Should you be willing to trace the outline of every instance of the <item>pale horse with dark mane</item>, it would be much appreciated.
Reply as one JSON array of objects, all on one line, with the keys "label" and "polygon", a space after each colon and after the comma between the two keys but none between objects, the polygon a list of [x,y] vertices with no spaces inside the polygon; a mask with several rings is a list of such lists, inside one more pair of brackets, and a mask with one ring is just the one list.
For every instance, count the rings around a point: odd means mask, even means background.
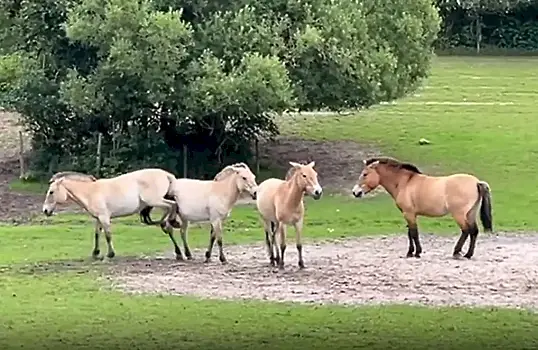
[{"label": "pale horse with dark mane", "polygon": [[171,193],[173,183],[176,178],[173,174],[161,169],[151,168],[135,171],[111,178],[96,179],[94,176],[75,172],[60,172],[53,175],[49,181],[49,185],[43,205],[43,213],[48,216],[52,215],[57,205],[72,201],[77,204],[95,219],[95,241],[92,257],[99,258],[100,251],[99,242],[100,231],[104,231],[108,248],[107,257],[112,259],[116,254],[112,243],[111,218],[126,216],[141,212],[143,208],[150,206],[163,208],[165,212],[160,221],[164,226],[176,224],[176,202],[163,197]]},{"label": "pale horse with dark mane", "polygon": [[[257,188],[256,177],[245,163],[236,163],[225,167],[211,180],[203,180],[187,178],[179,178],[175,180],[169,194],[166,198],[176,200],[178,221],[172,222],[168,225],[161,225],[164,232],[168,234],[173,244],[177,260],[183,260],[183,255],[174,236],[172,226],[180,229],[185,255],[190,261],[193,257],[187,242],[187,232],[189,223],[211,223],[210,236],[208,248],[205,254],[205,262],[209,262],[211,257],[214,243],[216,240],[219,250],[219,259],[222,264],[227,262],[223,249],[222,228],[223,223],[230,214],[242,193],[248,192],[252,198],[256,200]],[[141,211],[141,220],[147,224],[154,224],[150,217],[151,205]]]}]

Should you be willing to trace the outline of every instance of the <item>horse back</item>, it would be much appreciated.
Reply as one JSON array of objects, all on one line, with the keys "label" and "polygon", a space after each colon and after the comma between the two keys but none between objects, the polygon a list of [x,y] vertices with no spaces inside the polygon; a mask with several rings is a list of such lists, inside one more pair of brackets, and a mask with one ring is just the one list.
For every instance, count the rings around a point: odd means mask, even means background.
[{"label": "horse back", "polygon": [[454,174],[446,176],[417,176],[408,183],[401,199],[411,204],[416,212],[424,215],[441,216],[453,211],[461,209],[467,211],[473,206],[477,199],[477,187],[478,179],[472,175],[466,174]]},{"label": "horse back", "polygon": [[103,190],[113,195],[125,195],[128,193],[138,196],[151,196],[155,195],[159,197],[164,197],[171,189],[175,178],[174,175],[164,170],[156,168],[150,168],[146,169],[142,169],[123,174],[112,178],[100,179],[96,181]]}]

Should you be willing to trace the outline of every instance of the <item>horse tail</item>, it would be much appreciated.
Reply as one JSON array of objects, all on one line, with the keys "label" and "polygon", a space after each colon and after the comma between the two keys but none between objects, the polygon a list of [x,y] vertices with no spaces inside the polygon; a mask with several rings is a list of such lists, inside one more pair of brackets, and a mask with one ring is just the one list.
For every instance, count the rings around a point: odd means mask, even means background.
[{"label": "horse tail", "polygon": [[166,197],[171,196],[173,197],[173,186],[172,188],[174,181],[175,183],[176,178],[173,174],[169,173],[167,173],[167,178],[169,182],[169,186],[166,194],[165,199],[171,199]]},{"label": "horse tail", "polygon": [[488,183],[484,181],[479,181],[477,185],[478,193],[481,200],[480,213],[480,219],[482,223],[485,232],[492,232],[493,227],[492,222],[492,210],[491,195],[491,191],[490,187]]}]

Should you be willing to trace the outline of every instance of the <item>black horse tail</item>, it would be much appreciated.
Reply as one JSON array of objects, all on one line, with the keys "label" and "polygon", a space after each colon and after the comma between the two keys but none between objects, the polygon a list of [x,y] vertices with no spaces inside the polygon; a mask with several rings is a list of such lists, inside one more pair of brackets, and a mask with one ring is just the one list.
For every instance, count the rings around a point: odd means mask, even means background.
[{"label": "black horse tail", "polygon": [[484,181],[480,181],[477,185],[479,196],[482,201],[480,209],[480,219],[482,223],[485,232],[492,232],[493,228],[492,220],[492,213],[491,192],[490,187],[488,183]]}]

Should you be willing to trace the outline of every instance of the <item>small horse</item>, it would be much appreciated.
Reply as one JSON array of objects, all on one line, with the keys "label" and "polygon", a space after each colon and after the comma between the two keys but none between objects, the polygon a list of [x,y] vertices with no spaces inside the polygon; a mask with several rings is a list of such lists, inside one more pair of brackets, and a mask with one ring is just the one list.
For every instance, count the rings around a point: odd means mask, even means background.
[{"label": "small horse", "polygon": [[[229,216],[241,193],[249,192],[252,198],[256,200],[257,187],[256,178],[246,163],[238,163],[224,167],[212,180],[202,180],[186,178],[176,179],[172,187],[171,194],[177,204],[179,221],[170,225],[180,230],[186,258],[192,260],[192,254],[187,243],[187,230],[190,223],[196,223],[209,222],[211,226],[209,246],[205,254],[205,262],[210,262],[215,239],[219,248],[219,259],[224,265],[227,261],[223,251],[222,226],[225,219]],[[184,259],[173,233],[173,227],[162,227],[164,232],[168,234],[174,246],[177,261]],[[149,217],[152,207],[147,207],[141,211],[142,221],[146,223],[150,221]]]},{"label": "small horse", "polygon": [[353,187],[352,192],[355,197],[359,198],[373,190],[380,185],[390,194],[407,222],[409,245],[407,257],[420,257],[422,249],[419,239],[417,216],[442,217],[450,213],[461,229],[461,235],[454,248],[453,257],[457,259],[461,257],[461,252],[466,240],[470,235],[470,242],[468,250],[464,257],[469,259],[473,256],[479,230],[476,220],[477,212],[480,205],[480,218],[485,232],[492,232],[492,216],[491,191],[488,183],[468,174],[454,174],[447,176],[431,176],[423,174],[415,165],[401,162],[393,158],[387,157],[369,158],[363,161],[365,166],[359,177],[357,184]]},{"label": "small horse", "polygon": [[162,198],[169,193],[175,179],[174,175],[161,169],[142,169],[111,178],[97,179],[93,176],[74,172],[61,172],[53,175],[49,181],[50,184],[43,205],[43,213],[48,216],[52,215],[58,203],[62,204],[71,200],[80,206],[96,219],[95,226],[95,243],[92,256],[97,259],[100,253],[99,242],[100,231],[104,230],[108,248],[107,258],[112,258],[116,255],[112,244],[111,225],[111,218],[126,216],[139,212],[148,205],[160,207],[166,210],[161,222],[174,223],[175,222],[176,205],[175,201]]},{"label": "small horse", "polygon": [[[258,187],[258,197],[256,201],[257,208],[263,222],[266,240],[266,245],[268,250],[271,266],[278,264],[279,269],[284,269],[284,255],[286,247],[286,225],[293,225],[296,233],[296,246],[298,253],[298,265],[301,269],[305,267],[302,254],[302,245],[301,238],[303,229],[304,211],[304,203],[303,198],[305,193],[311,195],[315,200],[319,200],[322,195],[322,187],[318,184],[317,173],[314,169],[315,162],[313,161],[308,164],[304,165],[294,162],[288,162],[292,166],[288,171],[284,180],[275,178],[269,178],[262,182]],[[280,253],[277,247],[276,237],[278,236],[280,243]]]}]

